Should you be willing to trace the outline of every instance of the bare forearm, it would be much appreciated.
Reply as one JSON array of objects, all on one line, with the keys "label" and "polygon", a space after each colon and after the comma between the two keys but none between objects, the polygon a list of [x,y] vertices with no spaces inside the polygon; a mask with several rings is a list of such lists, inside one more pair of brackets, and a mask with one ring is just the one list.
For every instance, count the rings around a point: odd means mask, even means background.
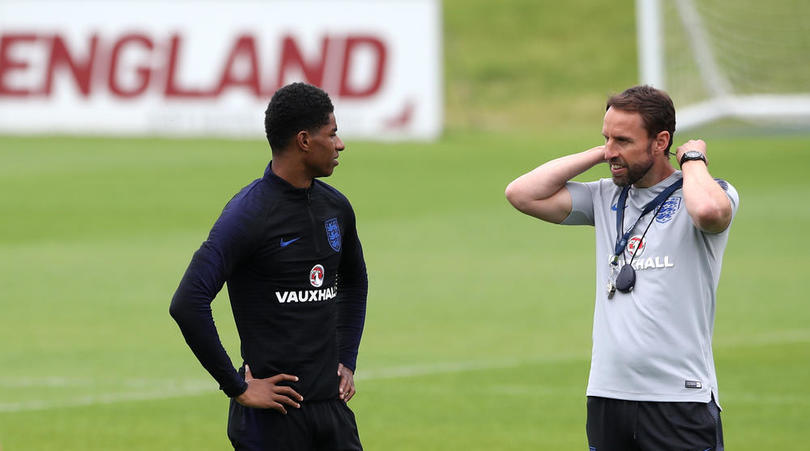
[{"label": "bare forearm", "polygon": [[731,204],[723,189],[710,174],[702,161],[692,161],[685,163],[682,169],[684,182],[683,189],[685,206],[695,225],[702,230],[712,233],[722,232],[728,227],[731,217]]},{"label": "bare forearm", "polygon": [[604,154],[603,145],[578,153],[569,155],[552,160],[517,178],[507,188],[507,198],[510,193],[515,197],[525,197],[531,200],[541,200],[550,197],[562,188],[568,181],[599,163],[604,161]]},{"label": "bare forearm", "polygon": [[[731,202],[723,189],[711,175],[708,170],[707,164],[700,160],[686,161],[681,168],[684,182],[683,187],[684,201],[686,209],[696,226],[702,230],[711,233],[719,233],[726,229],[730,223],[732,214]],[[682,156],[685,151],[696,150],[705,154],[707,145],[701,140],[692,140],[678,148],[678,159]]]},{"label": "bare forearm", "polygon": [[506,187],[506,197],[513,206],[524,213],[552,222],[560,222],[570,213],[571,207],[570,195],[564,189],[565,183],[599,163],[604,161],[604,146],[598,146],[585,151],[552,160],[519,177]]}]

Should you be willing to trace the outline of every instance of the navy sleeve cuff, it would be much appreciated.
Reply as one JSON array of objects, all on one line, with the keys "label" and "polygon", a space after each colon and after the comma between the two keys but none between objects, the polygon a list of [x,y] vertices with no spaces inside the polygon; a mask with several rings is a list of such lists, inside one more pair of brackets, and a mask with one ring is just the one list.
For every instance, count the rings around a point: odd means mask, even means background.
[{"label": "navy sleeve cuff", "polygon": [[220,387],[223,391],[228,397],[233,398],[237,397],[244,393],[248,389],[248,384],[243,379],[240,384],[236,385],[230,385],[226,387],[224,386]]}]

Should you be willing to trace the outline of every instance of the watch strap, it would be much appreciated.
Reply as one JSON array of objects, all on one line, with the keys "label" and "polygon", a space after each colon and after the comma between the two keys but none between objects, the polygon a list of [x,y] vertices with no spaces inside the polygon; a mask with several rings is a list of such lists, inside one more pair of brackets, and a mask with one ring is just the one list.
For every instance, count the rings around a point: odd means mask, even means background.
[{"label": "watch strap", "polygon": [[692,150],[684,153],[681,157],[679,164],[681,167],[686,161],[700,160],[707,164],[705,154],[699,151]]}]

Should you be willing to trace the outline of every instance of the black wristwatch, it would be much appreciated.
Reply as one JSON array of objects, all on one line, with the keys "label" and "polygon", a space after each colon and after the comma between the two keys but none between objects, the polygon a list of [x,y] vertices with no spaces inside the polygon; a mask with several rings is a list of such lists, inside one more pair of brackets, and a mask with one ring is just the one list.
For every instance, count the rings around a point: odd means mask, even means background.
[{"label": "black wristwatch", "polygon": [[690,151],[686,151],[681,157],[679,163],[681,168],[685,162],[695,160],[700,160],[707,164],[706,158],[704,154],[699,151],[692,150]]}]

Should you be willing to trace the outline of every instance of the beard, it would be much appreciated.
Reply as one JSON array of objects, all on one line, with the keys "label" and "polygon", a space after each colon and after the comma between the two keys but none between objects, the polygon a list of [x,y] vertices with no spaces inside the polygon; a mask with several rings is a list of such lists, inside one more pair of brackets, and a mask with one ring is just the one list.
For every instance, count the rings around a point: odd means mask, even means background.
[{"label": "beard", "polygon": [[648,146],[645,153],[648,159],[631,164],[627,164],[617,158],[616,161],[610,161],[613,163],[625,164],[627,169],[626,175],[621,176],[612,176],[612,179],[615,185],[622,187],[630,185],[635,183],[646,175],[648,171],[652,168],[654,161],[652,155],[652,141]]}]

